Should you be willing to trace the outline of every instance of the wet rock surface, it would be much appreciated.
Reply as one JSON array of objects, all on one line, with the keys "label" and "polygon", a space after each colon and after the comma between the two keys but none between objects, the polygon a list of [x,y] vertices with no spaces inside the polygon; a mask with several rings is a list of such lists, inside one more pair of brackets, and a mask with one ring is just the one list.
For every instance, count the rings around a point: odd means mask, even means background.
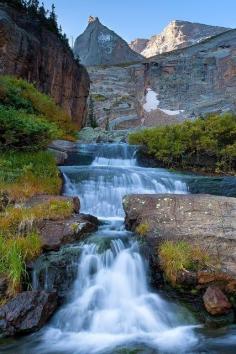
[{"label": "wet rock surface", "polygon": [[57,308],[57,295],[55,292],[51,293],[47,293],[43,291],[27,291],[19,294],[5,305],[0,308],[0,331],[2,335],[9,336],[20,334],[25,334],[37,331],[44,325]]}]

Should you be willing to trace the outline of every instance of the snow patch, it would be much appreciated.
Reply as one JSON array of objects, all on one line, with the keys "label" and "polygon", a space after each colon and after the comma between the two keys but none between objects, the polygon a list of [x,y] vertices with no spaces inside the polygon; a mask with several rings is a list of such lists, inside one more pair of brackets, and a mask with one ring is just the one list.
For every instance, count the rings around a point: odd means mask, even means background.
[{"label": "snow patch", "polygon": [[154,91],[152,89],[148,88],[147,91],[145,98],[145,102],[143,105],[143,107],[146,112],[150,112],[154,110],[158,109],[164,113],[171,116],[172,115],[177,115],[185,111],[183,110],[175,110],[163,109],[159,107],[160,101],[159,99],[158,101],[158,94]]},{"label": "snow patch", "polygon": [[101,43],[108,42],[110,42],[112,38],[113,37],[109,34],[100,33],[98,37],[98,41]]},{"label": "snow patch", "polygon": [[158,97],[158,94],[154,91],[148,87],[145,99],[146,101],[143,106],[143,107],[146,112],[150,112],[157,109],[160,103],[160,102],[157,97]]}]

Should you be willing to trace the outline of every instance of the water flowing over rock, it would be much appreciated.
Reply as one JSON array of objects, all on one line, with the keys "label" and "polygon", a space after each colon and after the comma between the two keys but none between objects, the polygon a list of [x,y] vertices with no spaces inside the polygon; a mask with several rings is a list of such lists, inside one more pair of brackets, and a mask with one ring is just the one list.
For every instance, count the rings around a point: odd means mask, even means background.
[{"label": "water flowing over rock", "polygon": [[56,309],[57,305],[57,293],[50,293],[35,291],[26,291],[18,295],[5,305],[0,308],[0,333],[5,335],[9,335],[24,334],[33,332],[40,329],[47,321],[51,316]]},{"label": "water flowing over rock", "polygon": [[114,32],[102,25],[98,18],[90,17],[89,19],[89,23],[84,33],[79,36],[76,40],[74,46],[74,50],[75,56],[79,56],[81,63],[87,66],[94,65],[102,65],[107,64],[111,65],[116,64],[122,64],[127,62],[138,61],[142,60],[144,58],[132,50],[124,40]]},{"label": "water flowing over rock", "polygon": [[230,29],[229,28],[214,26],[207,25],[198,23],[194,23],[186,21],[174,20],[169,23],[168,25],[160,34],[152,36],[150,40],[137,39],[131,42],[130,47],[135,51],[147,58],[155,56],[155,55],[174,50],[187,47],[197,43],[205,39],[226,31]]},{"label": "water flowing over rock", "polygon": [[61,105],[68,113],[79,128],[85,124],[86,114],[86,103],[89,92],[89,77],[86,69],[82,66],[76,63],[71,52],[55,34],[49,31],[40,24],[39,20],[29,18],[24,11],[17,11],[9,7],[4,4],[0,4],[0,73],[5,74],[16,75],[36,84],[39,90],[52,96],[57,104]]}]

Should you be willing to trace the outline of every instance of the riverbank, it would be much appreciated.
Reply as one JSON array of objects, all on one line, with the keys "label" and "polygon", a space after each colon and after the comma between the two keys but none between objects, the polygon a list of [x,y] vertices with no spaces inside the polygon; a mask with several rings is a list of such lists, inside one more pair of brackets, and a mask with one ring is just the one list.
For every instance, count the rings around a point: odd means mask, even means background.
[{"label": "riverbank", "polygon": [[136,132],[130,134],[128,139],[129,143],[143,146],[143,157],[141,153],[141,160],[153,167],[158,166],[167,168],[185,170],[195,172],[195,171],[214,174],[235,175],[236,171],[236,148],[235,144],[236,136],[236,115],[232,113],[221,115],[210,115],[204,118],[199,118],[192,121],[188,121],[171,126],[147,129]]}]

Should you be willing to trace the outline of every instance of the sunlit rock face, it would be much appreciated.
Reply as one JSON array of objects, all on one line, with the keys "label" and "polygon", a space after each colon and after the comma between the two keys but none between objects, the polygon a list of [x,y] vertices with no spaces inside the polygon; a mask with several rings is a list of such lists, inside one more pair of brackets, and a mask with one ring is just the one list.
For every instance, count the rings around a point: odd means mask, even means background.
[{"label": "sunlit rock face", "polygon": [[144,58],[139,54],[133,51],[123,39],[114,32],[102,25],[98,18],[90,16],[86,30],[76,39],[74,47],[74,51],[75,55],[79,57],[82,64],[87,66],[94,65],[98,65],[109,64],[107,65],[118,64],[128,62],[140,61]]},{"label": "sunlit rock face", "polygon": [[160,34],[152,36],[150,39],[145,42],[141,39],[137,39],[131,42],[130,45],[131,48],[142,55],[147,58],[166,52],[178,49],[187,47],[200,42],[205,39],[226,31],[230,29],[224,27],[205,25],[206,24],[193,23],[185,21],[174,20],[169,23]]}]

